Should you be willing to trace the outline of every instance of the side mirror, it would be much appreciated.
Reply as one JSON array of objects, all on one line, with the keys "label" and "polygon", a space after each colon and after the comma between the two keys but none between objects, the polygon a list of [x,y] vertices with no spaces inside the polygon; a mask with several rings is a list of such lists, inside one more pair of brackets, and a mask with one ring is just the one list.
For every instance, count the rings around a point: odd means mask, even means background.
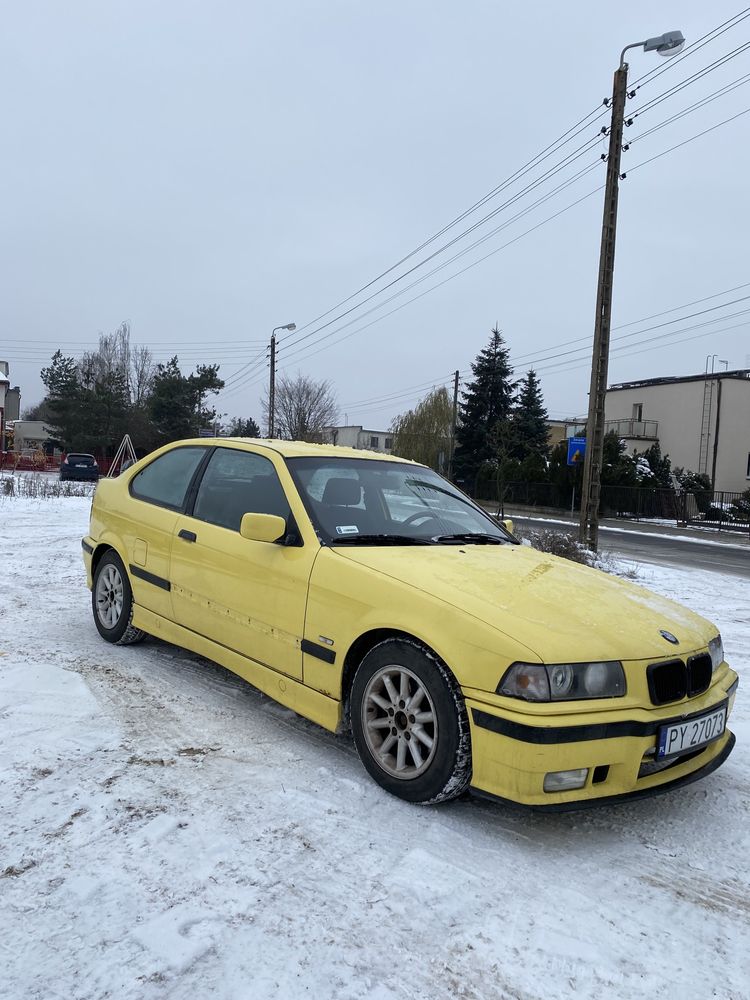
[{"label": "side mirror", "polygon": [[514,528],[512,519],[506,519],[501,522],[506,531],[507,531],[511,534],[515,533],[514,532]]},{"label": "side mirror", "polygon": [[240,535],[249,540],[272,543],[284,538],[287,528],[285,519],[276,515],[257,513],[245,513],[241,519],[240,530]]}]

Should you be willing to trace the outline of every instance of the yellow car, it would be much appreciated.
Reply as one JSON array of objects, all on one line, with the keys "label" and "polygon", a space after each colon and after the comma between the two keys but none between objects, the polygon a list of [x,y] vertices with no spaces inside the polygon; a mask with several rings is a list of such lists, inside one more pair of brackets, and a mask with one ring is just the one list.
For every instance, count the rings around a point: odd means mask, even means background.
[{"label": "yellow car", "polygon": [[382,787],[407,801],[425,803],[451,799],[468,789],[516,803],[559,809],[676,788],[714,771],[731,753],[735,738],[726,726],[739,680],[725,661],[718,629],[693,612],[622,580],[522,546],[509,531],[438,474],[418,464],[357,450],[290,442],[200,438],[173,443],[134,464],[118,478],[100,480],[93,502],[89,533],[82,542],[95,624],[104,639],[124,645],[150,634],[203,655],[240,675],[268,695],[331,731],[350,726],[363,765]]}]

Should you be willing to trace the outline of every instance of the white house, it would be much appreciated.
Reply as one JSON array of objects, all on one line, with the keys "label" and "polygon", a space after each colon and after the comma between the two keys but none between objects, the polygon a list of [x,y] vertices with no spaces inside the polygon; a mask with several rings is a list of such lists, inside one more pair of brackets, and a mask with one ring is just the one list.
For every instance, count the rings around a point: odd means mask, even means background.
[{"label": "white house", "polygon": [[335,445],[382,452],[390,454],[392,450],[393,436],[391,432],[364,429],[361,425],[330,426],[323,429],[323,442]]},{"label": "white house", "polygon": [[642,452],[658,440],[663,454],[669,455],[673,466],[708,474],[715,490],[742,492],[750,487],[750,369],[687,376],[654,378],[611,385],[607,391],[605,409],[605,430],[614,430],[626,441],[628,452]]}]

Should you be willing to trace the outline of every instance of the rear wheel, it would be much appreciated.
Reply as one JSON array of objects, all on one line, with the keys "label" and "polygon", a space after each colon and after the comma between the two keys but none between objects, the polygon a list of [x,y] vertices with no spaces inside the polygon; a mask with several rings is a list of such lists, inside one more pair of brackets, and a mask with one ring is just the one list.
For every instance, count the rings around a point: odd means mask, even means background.
[{"label": "rear wheel", "polygon": [[147,634],[131,625],[134,606],[131,586],[122,561],[114,551],[110,549],[100,560],[95,571],[92,590],[92,608],[96,626],[101,636],[109,642],[117,644],[131,644],[142,640]]},{"label": "rear wheel", "polygon": [[351,724],[358,753],[369,774],[386,790],[407,801],[418,803],[435,803],[456,797],[466,789],[471,777],[471,753],[468,717],[458,684],[443,663],[432,654],[410,640],[389,639],[374,647],[363,660],[355,674],[351,698]]}]

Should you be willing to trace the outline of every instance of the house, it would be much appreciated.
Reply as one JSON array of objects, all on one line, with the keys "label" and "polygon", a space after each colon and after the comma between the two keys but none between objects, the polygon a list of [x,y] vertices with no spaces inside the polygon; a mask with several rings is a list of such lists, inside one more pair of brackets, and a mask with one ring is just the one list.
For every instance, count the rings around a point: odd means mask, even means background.
[{"label": "house", "polygon": [[18,386],[10,388],[9,365],[7,361],[0,361],[0,452],[4,447],[7,425],[9,421],[17,420],[20,415],[20,390]]},{"label": "house", "polygon": [[575,418],[571,418],[566,420],[557,420],[547,419],[548,442],[551,451],[560,443],[565,442],[568,438],[578,436],[585,433],[585,419]]},{"label": "house", "polygon": [[13,444],[13,450],[19,454],[25,452],[43,449],[54,437],[54,432],[44,421],[30,420],[16,420],[13,424],[14,437]]},{"label": "house", "polygon": [[360,449],[377,451],[390,454],[393,446],[393,433],[385,431],[367,430],[360,425],[329,426],[323,429],[323,443]]},{"label": "house", "polygon": [[605,406],[605,429],[615,431],[626,443],[628,453],[643,452],[658,441],[663,455],[669,455],[673,466],[708,475],[715,490],[742,492],[750,487],[750,368],[694,375],[646,379],[612,385],[607,390]]}]

